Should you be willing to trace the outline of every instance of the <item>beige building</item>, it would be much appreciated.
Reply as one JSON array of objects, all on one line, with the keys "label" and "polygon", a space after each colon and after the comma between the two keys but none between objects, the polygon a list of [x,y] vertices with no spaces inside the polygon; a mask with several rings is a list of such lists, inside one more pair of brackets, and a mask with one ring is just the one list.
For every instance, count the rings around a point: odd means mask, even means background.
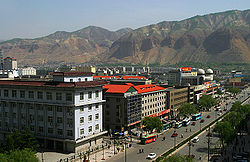
[{"label": "beige building", "polygon": [[76,67],[76,71],[83,72],[87,72],[96,73],[96,67],[92,66],[78,66],[80,67]]}]

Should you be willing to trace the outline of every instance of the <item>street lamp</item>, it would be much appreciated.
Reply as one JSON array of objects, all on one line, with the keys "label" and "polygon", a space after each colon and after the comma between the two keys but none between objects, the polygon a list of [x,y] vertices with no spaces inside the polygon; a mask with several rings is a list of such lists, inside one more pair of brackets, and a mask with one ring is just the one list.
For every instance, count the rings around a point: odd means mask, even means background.
[{"label": "street lamp", "polygon": [[191,139],[188,143],[189,149],[189,157],[190,159],[191,151],[191,146],[195,146],[194,145],[191,141]]},{"label": "street lamp", "polygon": [[105,160],[104,155],[104,141],[102,141],[103,154],[103,158],[100,160]]}]

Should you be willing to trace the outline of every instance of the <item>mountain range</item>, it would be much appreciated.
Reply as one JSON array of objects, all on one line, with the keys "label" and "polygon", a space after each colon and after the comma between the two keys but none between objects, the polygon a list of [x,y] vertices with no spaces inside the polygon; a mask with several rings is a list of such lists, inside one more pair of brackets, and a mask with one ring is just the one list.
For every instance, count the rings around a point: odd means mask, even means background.
[{"label": "mountain range", "polygon": [[0,47],[4,50],[5,55],[16,57],[21,64],[50,64],[62,62],[73,63],[82,63],[86,62],[97,63],[118,63],[151,64],[160,64],[162,65],[188,61],[197,62],[241,62],[250,63],[250,10],[239,11],[238,9],[229,11],[199,16],[199,15],[180,21],[166,21],[133,30],[129,28],[122,29],[114,32],[98,27],[91,26],[74,32],[69,32],[59,31],[45,37],[34,39],[14,39],[0,43]]}]

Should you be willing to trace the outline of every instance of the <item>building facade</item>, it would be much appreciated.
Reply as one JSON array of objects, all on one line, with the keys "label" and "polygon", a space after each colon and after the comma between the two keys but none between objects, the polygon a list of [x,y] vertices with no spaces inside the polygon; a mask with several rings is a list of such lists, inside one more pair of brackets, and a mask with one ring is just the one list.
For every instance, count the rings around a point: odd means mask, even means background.
[{"label": "building facade", "polygon": [[3,61],[3,66],[4,70],[17,70],[17,62],[15,58],[11,57],[6,57]]},{"label": "building facade", "polygon": [[102,86],[104,83],[99,81],[81,82],[58,82],[24,81],[8,81],[0,80],[0,113],[0,139],[4,140],[8,133],[9,133],[15,129],[22,131],[29,129],[38,139],[40,144],[47,148],[71,152],[77,152],[88,148],[93,147],[94,143],[101,141],[100,136],[105,133],[102,127],[102,106],[105,101],[102,98]]}]

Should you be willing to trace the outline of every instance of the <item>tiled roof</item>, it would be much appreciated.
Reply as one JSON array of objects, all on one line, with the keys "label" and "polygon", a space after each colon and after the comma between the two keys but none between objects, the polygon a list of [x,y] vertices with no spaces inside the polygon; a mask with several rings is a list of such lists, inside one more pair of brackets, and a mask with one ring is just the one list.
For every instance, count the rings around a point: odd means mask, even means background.
[{"label": "tiled roof", "polygon": [[138,92],[139,93],[145,93],[155,91],[161,90],[165,89],[165,88],[151,84],[148,84],[144,85],[140,85],[134,86],[135,88]]},{"label": "tiled roof", "polygon": [[93,74],[90,72],[55,72],[54,71],[53,76],[90,76]]},{"label": "tiled roof", "polygon": [[43,87],[90,87],[101,86],[107,83],[108,82],[102,81],[95,81],[77,82],[62,82],[44,81],[26,81],[4,80],[0,80],[0,86],[4,85],[15,86],[26,86]]},{"label": "tiled roof", "polygon": [[111,84],[107,84],[103,86],[103,89],[107,89],[108,90],[104,93],[126,93],[127,91],[131,86],[132,85],[121,85]]},{"label": "tiled roof", "polygon": [[94,79],[120,79],[120,77],[118,76],[93,76]]},{"label": "tiled roof", "polygon": [[148,79],[144,76],[123,76],[122,79]]}]

